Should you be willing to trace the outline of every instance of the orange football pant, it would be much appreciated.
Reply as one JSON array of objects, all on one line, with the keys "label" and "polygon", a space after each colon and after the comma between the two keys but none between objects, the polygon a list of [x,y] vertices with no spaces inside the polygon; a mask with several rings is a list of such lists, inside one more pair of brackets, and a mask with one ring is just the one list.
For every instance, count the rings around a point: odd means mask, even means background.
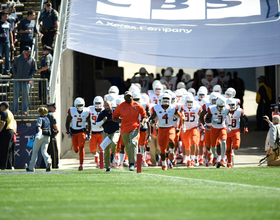
[{"label": "orange football pant", "polygon": [[198,127],[194,127],[194,128],[188,130],[187,129],[185,133],[181,133],[181,138],[183,143],[183,147],[184,146],[186,150],[190,150],[191,144],[195,144],[197,148],[199,141],[199,132],[197,128]]},{"label": "orange football pant", "polygon": [[176,132],[174,127],[171,127],[167,128],[159,128],[158,131],[158,135],[157,140],[158,138],[158,143],[160,147],[161,154],[165,154],[166,152],[168,143],[174,143],[175,138],[176,134],[175,134]]},{"label": "orange football pant", "polygon": [[72,140],[73,148],[76,153],[79,152],[80,162],[80,164],[83,164],[84,158],[85,157],[85,153],[84,146],[86,138],[86,132],[79,132],[81,133],[72,134]]},{"label": "orange football pant", "polygon": [[98,133],[94,134],[91,134],[91,139],[89,143],[89,147],[91,152],[96,152],[97,148],[97,144],[99,147],[99,151],[102,151],[102,147],[101,149],[100,144],[101,144],[103,140],[102,133]]}]

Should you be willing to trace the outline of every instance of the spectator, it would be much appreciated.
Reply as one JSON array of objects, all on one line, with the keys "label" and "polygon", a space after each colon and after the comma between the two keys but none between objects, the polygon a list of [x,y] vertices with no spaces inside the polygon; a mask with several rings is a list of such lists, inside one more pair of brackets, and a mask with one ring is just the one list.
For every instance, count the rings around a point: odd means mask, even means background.
[{"label": "spectator", "polygon": [[18,29],[19,33],[21,33],[20,50],[20,54],[23,51],[25,46],[28,46],[32,48],[33,42],[33,37],[34,33],[38,34],[41,38],[42,36],[42,34],[38,31],[35,20],[36,14],[34,10],[32,9],[27,12],[27,18],[22,19],[19,24]]},{"label": "spectator", "polygon": [[[132,83],[139,83],[141,86],[141,93],[147,93],[147,92],[149,88],[150,82],[151,84],[151,79],[148,74],[148,73],[144,67],[143,67],[139,69],[139,72],[135,73],[131,80]],[[139,77],[135,76],[139,74],[140,75]]]},{"label": "spectator", "polygon": [[243,102],[244,102],[243,98],[245,91],[245,86],[244,82],[240,77],[239,79],[238,74],[235,70],[233,73],[233,87],[236,91],[235,99],[236,98],[240,99],[241,102],[240,107],[243,108]]},{"label": "spectator", "polygon": [[38,155],[38,152],[41,147],[41,152],[46,165],[46,172],[51,171],[51,159],[47,152],[48,147],[50,140],[51,131],[50,130],[50,122],[47,116],[48,112],[48,111],[45,107],[41,107],[39,108],[38,109],[39,117],[37,118],[36,129],[36,135],[33,147],[32,155],[29,164],[28,168],[26,168],[26,171],[30,172],[34,172],[35,167]]},{"label": "spectator", "polygon": [[[50,52],[52,49],[52,48],[46,45],[45,45],[43,49],[43,55],[44,55],[41,60],[41,68],[37,71],[41,74],[41,78],[44,79],[48,79],[48,83],[50,81],[50,77],[52,65],[53,59],[52,54],[51,56]],[[44,104],[46,103],[46,90],[48,86],[48,84],[46,84],[46,81],[41,81],[39,85],[39,97]]]},{"label": "spectator", "polygon": [[124,95],[125,102],[123,102],[117,106],[114,112],[112,117],[114,122],[119,123],[121,123],[121,133],[123,141],[125,145],[126,151],[128,155],[129,163],[129,169],[130,171],[134,171],[134,167],[136,154],[137,150],[138,142],[137,138],[139,133],[140,126],[139,117],[142,118],[141,127],[146,121],[146,113],[145,109],[141,105],[136,102],[132,100],[132,95],[128,90]]},{"label": "spectator", "polygon": [[[15,44],[16,35],[15,35],[17,27],[18,19],[18,18],[15,12],[14,13],[15,4],[16,6],[15,2],[11,2],[7,4],[7,9],[9,14],[7,22],[8,21],[11,25],[11,29],[13,36],[13,43]],[[13,61],[14,57],[14,50],[11,50],[11,61]]]},{"label": "spectator", "polygon": [[[22,113],[27,116],[29,105],[29,90],[31,81],[29,81],[36,73],[37,71],[37,65],[35,59],[30,56],[31,52],[31,48],[29,46],[25,46],[23,53],[16,57],[13,63],[13,67],[12,68],[14,76],[15,82],[14,80],[13,99],[13,105],[12,110],[16,115],[18,112],[19,108],[18,104],[19,100],[20,92],[22,92],[22,105],[21,103]],[[27,81],[15,81],[18,79],[26,79]]]},{"label": "spectator", "polygon": [[106,172],[110,172],[111,171],[110,167],[110,152],[112,148],[112,160],[111,162],[113,162],[116,151],[117,143],[120,137],[119,124],[113,122],[112,117],[113,114],[112,103],[108,100],[104,102],[104,110],[102,110],[98,116],[96,125],[98,126],[102,126],[104,129],[102,136],[104,141],[107,137],[111,140],[111,144],[105,148],[104,155],[105,164]]},{"label": "spectator", "polygon": [[44,4],[45,9],[41,14],[39,19],[40,25],[40,31],[43,33],[42,42],[43,45],[47,45],[52,47],[55,33],[56,34],[60,34],[58,30],[59,30],[59,20],[58,13],[54,8],[53,10],[51,1],[46,1]]},{"label": "spectator", "polygon": [[276,115],[272,117],[272,121],[271,123],[268,116],[264,116],[264,120],[268,122],[270,128],[267,134],[265,149],[268,152],[265,154],[269,155],[267,159],[267,165],[270,166],[280,166],[280,160],[279,156],[280,150],[279,148],[277,149],[279,143],[280,133],[280,117],[277,115]]},{"label": "spectator", "polygon": [[[10,73],[10,51],[14,49],[13,36],[12,37],[11,24],[7,21],[8,19],[8,11],[3,11],[1,12],[0,29],[0,54],[5,54],[5,75],[9,75]],[[0,67],[0,74],[2,74],[3,67],[1,62]]]},{"label": "spectator", "polygon": [[268,124],[264,123],[263,116],[266,115],[271,115],[270,112],[270,103],[272,99],[272,97],[271,88],[265,84],[265,78],[264,76],[260,76],[258,79],[259,85],[259,89],[257,90],[256,101],[258,104],[256,119],[257,119],[257,128],[254,130],[259,131],[264,130],[268,130]]},{"label": "spectator", "polygon": [[4,63],[3,62],[3,58],[1,52],[0,54],[0,64]]},{"label": "spectator", "polygon": [[1,113],[0,130],[0,141],[1,145],[0,150],[0,169],[3,170],[8,169],[12,169],[13,165],[13,163],[12,156],[13,158],[12,146],[14,138],[14,117],[10,110],[9,109],[9,103],[5,101],[0,104]]}]

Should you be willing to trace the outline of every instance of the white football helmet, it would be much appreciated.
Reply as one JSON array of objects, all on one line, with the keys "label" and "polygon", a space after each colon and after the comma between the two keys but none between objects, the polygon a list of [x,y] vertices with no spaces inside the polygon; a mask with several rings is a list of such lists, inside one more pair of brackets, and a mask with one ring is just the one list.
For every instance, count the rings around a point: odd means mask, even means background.
[{"label": "white football helmet", "polygon": [[147,104],[148,103],[150,103],[150,99],[148,95],[145,93],[140,94],[142,95],[142,101]]},{"label": "white football helmet", "polygon": [[201,101],[204,97],[205,99],[207,95],[207,91],[204,89],[199,89],[197,93],[198,100]]},{"label": "white football helmet", "polygon": [[141,103],[141,94],[136,92],[134,93],[132,93],[133,100],[136,102]]},{"label": "white football helmet", "polygon": [[230,108],[230,110],[234,111],[234,109],[235,111],[237,107],[236,104],[236,100],[232,99],[233,98],[229,98],[226,100],[226,104],[228,104]]},{"label": "white football helmet", "polygon": [[121,103],[125,101],[124,99],[119,97],[115,102],[116,102],[116,106],[117,106]]},{"label": "white football helmet", "polygon": [[216,102],[218,98],[220,93],[214,92],[211,93],[209,98],[212,105],[216,105]]},{"label": "white football helmet", "polygon": [[194,105],[194,98],[192,94],[188,95],[187,94],[184,98],[185,102],[185,104],[188,108],[192,108]]},{"label": "white football helmet", "polygon": [[102,109],[104,104],[103,98],[100,96],[96,96],[93,101],[93,104],[96,109]]},{"label": "white football helmet", "polygon": [[183,92],[183,95],[185,95],[189,92],[184,88],[179,89]]},{"label": "white football helmet", "polygon": [[165,79],[166,78],[170,78],[172,76],[172,72],[168,69],[167,68],[164,72]]},{"label": "white football helmet", "polygon": [[161,97],[161,105],[168,105],[168,107],[171,103],[171,98],[170,94],[166,93],[164,93]]},{"label": "white football helmet", "polygon": [[112,107],[116,107],[117,105],[116,106],[116,101],[118,98],[118,96],[114,94],[109,94],[105,96],[104,99],[106,101],[110,101],[112,105]]},{"label": "white football helmet", "polygon": [[236,92],[234,88],[231,87],[227,89],[225,93],[225,97],[228,98],[234,98],[236,94]]},{"label": "white football helmet", "polygon": [[166,93],[170,95],[171,99],[171,104],[175,104],[176,102],[176,94],[170,90],[168,89],[163,92]]},{"label": "white football helmet", "polygon": [[75,106],[78,111],[83,111],[84,105],[85,107],[85,102],[83,98],[79,97],[75,99],[74,104],[74,108]]},{"label": "white football helmet", "polygon": [[185,83],[183,82],[179,82],[177,85],[177,89],[186,88]]},{"label": "white football helmet", "polygon": [[173,76],[174,71],[172,67],[167,67],[166,70],[169,70],[172,74]]},{"label": "white football helmet", "polygon": [[119,90],[117,86],[111,86],[108,91],[108,94],[114,93],[113,94],[119,95]]},{"label": "white football helmet", "polygon": [[138,88],[141,93],[141,84],[137,83],[133,84],[137,87],[138,87]]},{"label": "white football helmet", "polygon": [[189,74],[185,73],[182,75],[182,76],[181,80],[185,83],[189,82],[191,78]]},{"label": "white football helmet", "polygon": [[217,92],[221,94],[222,94],[222,89],[220,85],[215,85],[213,88],[213,92]]},{"label": "white football helmet", "polygon": [[218,97],[218,99],[216,101],[216,106],[219,111],[223,110],[226,104],[226,102],[224,98],[220,97]]},{"label": "white football helmet", "polygon": [[178,88],[175,92],[176,97],[177,101],[177,102],[181,102],[182,100],[183,95],[183,91],[179,89]]},{"label": "white football helmet", "polygon": [[208,89],[204,86],[200,86],[198,90],[199,91],[205,91],[207,95],[208,93]]},{"label": "white football helmet", "polygon": [[163,85],[159,82],[160,83],[156,83],[153,87],[153,90],[156,95],[159,96],[163,91]]},{"label": "white football helmet", "polygon": [[141,91],[141,87],[139,90],[139,87],[135,84],[134,84],[129,87],[129,91],[132,93],[140,93]]},{"label": "white football helmet", "polygon": [[213,71],[211,69],[207,69],[209,70],[206,70],[205,74],[207,78],[209,77],[211,81],[213,78]]},{"label": "white football helmet", "polygon": [[196,94],[196,90],[193,88],[189,88],[188,91],[189,92],[193,94],[194,97]]},{"label": "white football helmet", "polygon": [[153,91],[154,90],[154,86],[159,83],[161,84],[162,83],[158,80],[154,80],[152,84]]}]

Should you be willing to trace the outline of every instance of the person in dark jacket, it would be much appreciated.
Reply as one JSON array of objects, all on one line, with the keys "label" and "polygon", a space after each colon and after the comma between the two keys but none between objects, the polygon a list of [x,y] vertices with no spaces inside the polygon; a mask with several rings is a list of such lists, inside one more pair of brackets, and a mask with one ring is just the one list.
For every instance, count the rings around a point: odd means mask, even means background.
[{"label": "person in dark jacket", "polygon": [[26,171],[30,172],[34,172],[35,171],[35,167],[38,156],[38,152],[41,147],[41,152],[46,165],[46,172],[51,171],[51,158],[47,152],[48,146],[50,141],[51,131],[50,126],[50,122],[47,116],[48,112],[48,111],[45,107],[41,107],[38,109],[39,117],[37,118],[36,129],[36,135],[33,147],[33,150],[30,162],[28,168],[26,168]]},{"label": "person in dark jacket", "polygon": [[[14,88],[12,112],[17,115],[19,108],[19,104],[18,106],[19,100],[20,92],[22,92],[22,104],[21,106],[22,110],[22,114],[27,115],[30,101],[29,98],[30,80],[36,74],[37,70],[37,65],[35,59],[30,56],[31,52],[31,48],[29,46],[25,46],[23,53],[15,58],[12,69],[13,71],[15,81],[14,82]],[[16,81],[16,79],[26,79],[26,81]]]},{"label": "person in dark jacket", "polygon": [[271,115],[270,108],[270,106],[272,98],[271,88],[270,87],[266,85],[264,76],[260,76],[258,79],[259,85],[259,89],[257,90],[256,101],[258,104],[257,112],[256,116],[257,122],[257,128],[254,130],[259,131],[265,130],[263,131],[268,131],[269,127],[267,123],[263,120],[263,116],[266,115]]}]

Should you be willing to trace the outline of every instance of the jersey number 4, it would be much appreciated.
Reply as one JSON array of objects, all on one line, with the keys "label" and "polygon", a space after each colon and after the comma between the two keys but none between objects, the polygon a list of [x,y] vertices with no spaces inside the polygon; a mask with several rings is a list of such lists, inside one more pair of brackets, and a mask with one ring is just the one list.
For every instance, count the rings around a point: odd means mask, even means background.
[{"label": "jersey number 4", "polygon": [[166,114],[161,118],[164,119],[165,119],[165,123],[168,124],[168,114]]}]

